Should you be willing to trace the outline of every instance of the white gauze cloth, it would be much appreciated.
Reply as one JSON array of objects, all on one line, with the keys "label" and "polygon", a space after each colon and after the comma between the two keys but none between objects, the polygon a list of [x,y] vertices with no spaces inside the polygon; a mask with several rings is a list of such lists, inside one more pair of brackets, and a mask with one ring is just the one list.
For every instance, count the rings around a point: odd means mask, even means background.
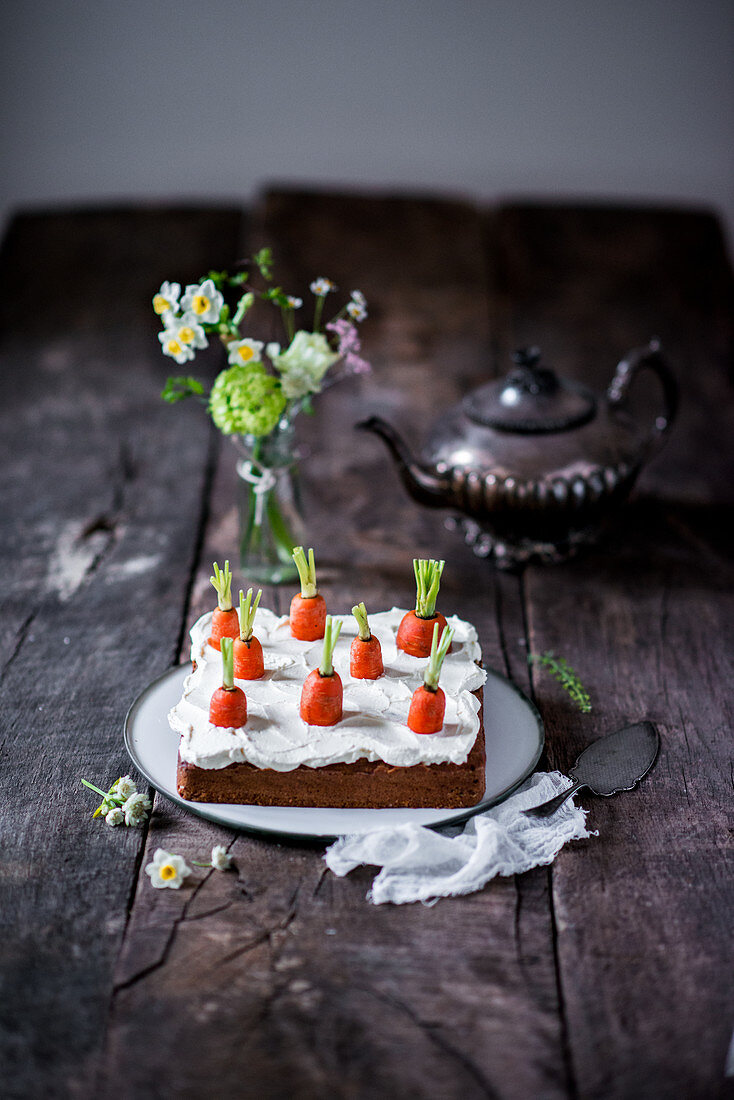
[{"label": "white gauze cloth", "polygon": [[501,804],[469,819],[465,826],[437,830],[413,824],[382,828],[368,833],[341,837],[327,849],[324,858],[329,868],[338,876],[343,876],[361,864],[382,867],[366,898],[375,904],[436,901],[440,897],[466,894],[481,889],[492,877],[513,875],[552,861],[567,841],[596,835],[586,829],[585,812],[569,798],[550,818],[530,818],[521,811],[550,799],[570,785],[570,780],[560,772],[535,773],[521,788]]}]

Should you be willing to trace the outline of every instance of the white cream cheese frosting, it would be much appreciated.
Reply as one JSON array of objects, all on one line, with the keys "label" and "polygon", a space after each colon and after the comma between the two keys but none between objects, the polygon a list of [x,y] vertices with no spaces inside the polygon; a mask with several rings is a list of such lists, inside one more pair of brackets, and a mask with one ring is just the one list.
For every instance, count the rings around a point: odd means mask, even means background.
[{"label": "white cream cheese frosting", "polygon": [[186,678],[182,698],[169,714],[170,727],[180,735],[180,758],[203,769],[218,769],[240,761],[279,771],[290,771],[302,765],[316,767],[339,762],[351,763],[363,759],[399,766],[450,762],[463,764],[474,744],[479,728],[479,703],[473,692],[484,684],[487,675],[477,663],[482,657],[474,626],[454,616],[447,621],[455,632],[451,652],[445,658],[440,682],[447,698],[443,731],[428,735],[417,735],[406,726],[412,692],[422,683],[426,659],[412,657],[397,649],[395,639],[404,610],[398,608],[370,615],[370,628],[381,644],[385,674],[376,681],[353,679],[349,672],[349,649],[358,629],[353,616],[346,614],[332,661],[343,682],[343,718],[334,726],[323,727],[304,724],[299,712],[301,688],[308,673],[320,663],[323,641],[303,642],[291,637],[289,619],[260,608],[255,619],[255,633],[263,647],[265,674],[259,681],[235,680],[247,695],[248,715],[245,726],[239,729],[218,727],[209,724],[208,711],[212,693],[221,683],[221,654],[206,643],[211,631],[211,612],[201,617],[191,629],[191,657],[198,667]]}]

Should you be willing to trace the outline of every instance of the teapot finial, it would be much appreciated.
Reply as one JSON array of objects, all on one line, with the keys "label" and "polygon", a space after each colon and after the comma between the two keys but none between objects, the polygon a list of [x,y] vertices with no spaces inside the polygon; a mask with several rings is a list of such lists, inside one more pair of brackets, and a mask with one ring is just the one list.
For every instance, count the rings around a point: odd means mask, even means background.
[{"label": "teapot finial", "polygon": [[557,376],[552,369],[540,366],[541,352],[539,347],[533,346],[526,348],[521,348],[512,353],[512,361],[517,365],[510,372],[507,378],[507,385],[525,394],[538,395],[551,395],[557,391],[559,384]]},{"label": "teapot finial", "polygon": [[541,354],[540,348],[536,346],[532,346],[527,348],[520,348],[513,352],[511,356],[512,360],[520,366],[534,368],[540,360]]}]

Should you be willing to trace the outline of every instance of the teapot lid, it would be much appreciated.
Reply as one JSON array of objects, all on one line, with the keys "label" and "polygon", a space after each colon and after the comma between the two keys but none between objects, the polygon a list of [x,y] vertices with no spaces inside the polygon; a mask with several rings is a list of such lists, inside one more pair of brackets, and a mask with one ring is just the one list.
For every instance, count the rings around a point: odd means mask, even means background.
[{"label": "teapot lid", "polygon": [[504,379],[496,380],[481,386],[466,396],[462,402],[463,410],[470,419],[484,426],[507,432],[528,433],[559,432],[580,426],[593,418],[596,412],[596,399],[592,392],[577,383],[558,378],[553,370],[540,364],[540,350],[536,347],[518,349],[512,356],[515,366]]}]

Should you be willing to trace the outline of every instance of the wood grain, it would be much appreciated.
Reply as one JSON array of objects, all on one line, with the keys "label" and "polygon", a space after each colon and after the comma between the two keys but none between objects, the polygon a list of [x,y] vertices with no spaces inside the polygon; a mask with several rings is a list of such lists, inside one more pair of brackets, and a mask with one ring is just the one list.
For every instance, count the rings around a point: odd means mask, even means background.
[{"label": "wood grain", "polygon": [[[216,1077],[221,1095],[378,1096],[491,1096],[564,1095],[565,1077],[545,871],[470,898],[446,901],[434,908],[376,909],[366,904],[368,871],[338,882],[325,872],[321,850],[292,849],[238,836],[233,843],[238,875],[212,875],[198,888],[194,902],[153,898],[141,882],[123,952],[109,1035],[107,1087],[112,1094],[132,1048],[138,1052],[132,1093],[173,1066],[177,1046],[197,1047],[196,1066],[182,1065],[171,1087],[195,1096],[198,1083]],[[345,290],[359,287],[370,301],[371,324],[364,327],[374,375],[345,383],[319,398],[315,417],[301,419],[301,443],[311,453],[304,465],[305,490],[322,590],[331,609],[344,614],[360,597],[373,609],[412,601],[412,557],[417,554],[446,556],[442,601],[478,624],[487,661],[498,666],[522,635],[518,581],[495,576],[433,518],[405,498],[376,440],[352,431],[352,423],[378,408],[400,416],[419,433],[441,405],[484,376],[489,343],[483,221],[478,212],[463,204],[278,193],[269,196],[254,224],[254,241],[269,240],[284,263],[284,286],[305,298],[313,274],[328,274]],[[194,822],[190,836],[176,814],[172,832],[150,831],[148,856],[159,843],[194,856],[193,837],[203,849],[222,832]],[[170,943],[162,963],[151,970],[147,952],[140,968],[138,942],[153,930],[159,952]],[[208,572],[215,534],[204,548],[200,577]],[[175,1029],[158,1025],[168,1017],[178,1020]],[[217,514],[228,513],[222,497]],[[158,1042],[144,1042],[153,1029]]]},{"label": "wood grain", "polygon": [[190,280],[234,244],[242,215],[235,211],[110,212],[20,217],[11,228],[0,262],[0,299],[4,320],[0,407],[3,472],[2,607],[2,913],[3,998],[0,1006],[5,1096],[89,1096],[98,1067],[112,978],[140,856],[141,831],[109,828],[91,819],[95,798],[80,785],[81,776],[106,787],[129,766],[120,737],[127,706],[142,687],[176,658],[208,477],[209,430],[191,408],[174,417],[158,397],[166,372],[148,302],[165,274],[173,271]]},{"label": "wood grain", "polygon": [[[500,213],[502,280],[517,325],[536,325],[557,343],[572,327],[557,333],[558,318],[572,318],[580,346],[571,356],[573,371],[602,388],[607,368],[598,362],[603,352],[645,339],[647,329],[661,334],[675,362],[684,390],[683,412],[666,450],[651,466],[612,537],[592,554],[554,570],[527,569],[525,581],[532,650],[555,650],[576,666],[596,703],[589,720],[573,712],[546,680],[535,687],[547,723],[551,762],[566,770],[588,741],[629,721],[650,717],[659,727],[663,746],[658,766],[635,794],[588,803],[601,840],[562,854],[553,867],[553,898],[562,996],[570,1040],[574,1080],[580,1096],[718,1096],[724,1093],[723,1068],[734,1019],[734,994],[723,960],[731,956],[734,883],[732,876],[732,706],[726,687],[734,673],[734,560],[719,501],[729,501],[733,403],[724,350],[732,350],[731,281],[720,237],[706,215],[516,207]],[[587,337],[589,362],[580,358]]]},{"label": "wood grain", "polygon": [[[704,1098],[727,1095],[723,1069],[734,1016],[731,981],[732,630],[732,277],[718,225],[707,212],[507,203],[487,213],[467,201],[281,190],[268,193],[247,220],[237,209],[116,209],[24,215],[10,227],[0,258],[0,446],[4,463],[0,587],[3,782],[0,1049],[8,1097],[299,1097]],[[158,672],[187,654],[187,629],[210,602],[211,561],[236,556],[234,453],[195,407],[167,408],[157,397],[166,373],[148,303],[163,278],[187,282],[265,242],[273,244],[284,286],[305,299],[315,274],[363,291],[371,304],[364,349],[375,371],[325,392],[299,426],[307,509],[323,593],[337,614],[363,598],[371,609],[411,602],[413,556],[445,556],[442,604],[477,623],[486,662],[534,693],[547,724],[550,763],[566,769],[587,741],[629,720],[650,717],[664,737],[660,762],[637,792],[588,803],[596,837],[563,851],[554,865],[435,906],[374,907],[366,903],[370,868],[337,880],[324,868],[321,846],[273,843],[224,830],[157,798],[148,831],[111,830],[90,818],[93,801],[78,784],[81,775],[106,783],[127,769],[120,733],[127,704]],[[668,446],[644,472],[632,502],[605,543],[570,564],[500,575],[404,493],[378,440],[352,429],[367,414],[383,414],[419,445],[432,419],[470,387],[505,368],[513,347],[536,342],[559,370],[603,390],[624,351],[658,334],[683,385],[683,409]],[[231,873],[199,870],[180,892],[151,890],[143,866],[159,846],[204,860],[215,843],[225,843],[236,861]],[[527,650],[554,650],[575,665],[595,702],[589,718],[572,710],[557,685],[527,665]],[[291,592],[269,588],[262,603],[284,612]],[[655,387],[640,384],[639,416],[655,410]],[[222,361],[214,352],[197,362],[211,379]]]}]

